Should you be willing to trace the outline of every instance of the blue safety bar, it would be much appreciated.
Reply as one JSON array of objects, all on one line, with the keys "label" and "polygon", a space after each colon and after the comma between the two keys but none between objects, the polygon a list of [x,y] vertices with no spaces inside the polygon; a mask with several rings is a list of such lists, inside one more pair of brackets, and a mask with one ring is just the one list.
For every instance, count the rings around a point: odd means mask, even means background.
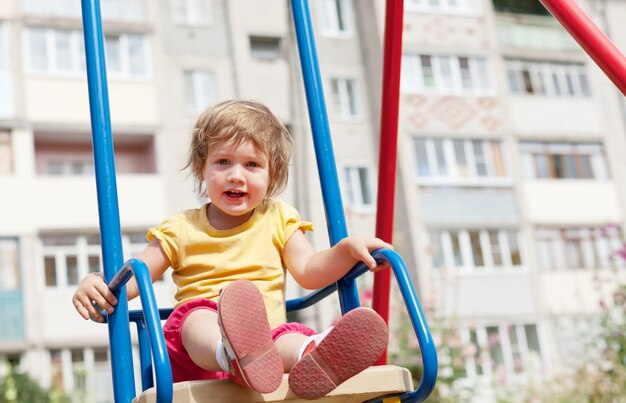
[{"label": "blue safety bar", "polygon": [[[153,364],[156,375],[157,402],[171,402],[173,396],[172,375],[160,321],[168,317],[172,309],[158,310],[155,299],[149,272],[144,262],[133,258],[123,265],[120,225],[104,49],[99,0],[81,0],[84,32],[91,119],[104,272],[106,281],[119,300],[114,315],[104,315],[108,324],[115,402],[131,402],[135,396],[135,390],[129,322],[136,322],[140,345],[140,363],[143,391],[153,386]],[[347,236],[347,231],[332,145],[308,3],[304,0],[292,0],[291,4],[303,75],[316,156],[331,244],[335,244]],[[438,365],[434,344],[405,264],[395,251],[385,249],[373,252],[375,260],[389,262],[397,281],[422,352],[423,373],[417,390],[399,395],[402,402],[422,401],[428,397],[435,385]],[[360,262],[339,282],[304,297],[287,301],[287,309],[291,311],[306,308],[338,289],[342,314],[360,305],[355,279],[369,269]],[[143,310],[129,312],[124,285],[133,274],[136,278]]]}]

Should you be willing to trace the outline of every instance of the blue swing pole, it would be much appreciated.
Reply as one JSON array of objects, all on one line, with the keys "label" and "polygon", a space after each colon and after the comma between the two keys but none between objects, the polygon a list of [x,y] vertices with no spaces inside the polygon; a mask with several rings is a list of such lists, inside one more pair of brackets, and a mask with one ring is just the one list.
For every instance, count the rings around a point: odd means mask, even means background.
[{"label": "blue swing pole", "polygon": [[[99,0],[81,0],[90,106],[90,110],[100,228],[104,273],[107,283],[112,279],[123,263],[123,255],[114,160],[114,151],[112,137],[105,59]],[[135,390],[126,289],[122,288],[117,296],[118,302],[114,314],[108,316],[108,328],[115,402],[131,402],[135,396]]]},{"label": "blue swing pole", "polygon": [[[307,0],[292,0],[291,5],[305,88],[309,117],[313,134],[313,139],[317,164],[331,245],[335,244],[348,235],[341,196],[330,132],[327,112],[324,100],[323,88],[308,4]],[[351,279],[342,279],[337,284],[341,309],[344,314],[360,305],[357,287],[355,281]]]}]

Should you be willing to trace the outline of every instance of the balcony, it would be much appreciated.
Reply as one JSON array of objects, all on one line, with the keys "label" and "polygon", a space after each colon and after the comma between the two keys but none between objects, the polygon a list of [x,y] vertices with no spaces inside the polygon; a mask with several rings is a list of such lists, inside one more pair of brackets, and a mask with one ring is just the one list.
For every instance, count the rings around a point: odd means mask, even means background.
[{"label": "balcony", "polygon": [[548,51],[554,50],[565,51],[575,51],[581,49],[575,41],[557,21],[550,16],[543,16],[519,14],[497,14],[495,22],[497,39],[502,49],[518,49]]},{"label": "balcony", "polygon": [[12,342],[24,340],[24,313],[22,301],[22,292],[18,290],[19,291],[4,291],[0,292],[0,342]]}]

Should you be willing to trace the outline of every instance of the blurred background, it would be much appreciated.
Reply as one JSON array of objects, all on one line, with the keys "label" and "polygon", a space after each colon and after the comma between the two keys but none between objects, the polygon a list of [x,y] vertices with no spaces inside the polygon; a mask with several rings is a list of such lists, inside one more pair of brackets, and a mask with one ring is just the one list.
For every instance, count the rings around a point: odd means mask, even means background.
[{"label": "blurred background", "polygon": [[[439,350],[440,373],[433,401],[626,401],[624,314],[626,249],[623,234],[626,204],[626,110],[623,96],[537,0],[405,0],[394,245],[408,266]],[[102,268],[80,4],[78,0],[0,0],[0,358],[0,402],[113,402],[106,326],[82,320],[71,305],[71,296],[81,277]],[[230,98],[251,98],[265,103],[284,121],[296,139],[289,186],[281,198],[297,207],[303,217],[316,225],[311,239],[319,249],[329,245],[289,4],[288,0],[102,0],[118,191],[125,258],[144,248],[146,230],[174,212],[201,205],[188,172],[182,171],[194,118],[208,105]],[[310,0],[310,5],[349,233],[373,236],[375,225],[384,22],[384,0]],[[392,293],[390,363],[408,366],[419,381],[420,352],[398,295]],[[626,3],[620,0],[585,0],[578,3],[623,52],[626,47]],[[340,315],[335,297],[290,316],[321,330]],[[160,308],[173,306],[174,287],[168,274],[154,285]],[[371,301],[371,275],[360,279],[363,303]],[[290,281],[288,297],[303,295],[304,291]]]}]

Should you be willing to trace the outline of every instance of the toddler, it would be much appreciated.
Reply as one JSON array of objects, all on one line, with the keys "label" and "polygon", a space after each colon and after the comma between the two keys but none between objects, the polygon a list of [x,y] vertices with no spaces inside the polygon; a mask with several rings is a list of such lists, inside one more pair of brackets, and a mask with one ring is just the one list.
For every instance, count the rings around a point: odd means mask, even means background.
[{"label": "toddler", "polygon": [[[359,261],[365,262],[373,272],[387,268],[387,263],[378,264],[370,254],[374,249],[393,247],[377,238],[347,237],[329,249],[317,253],[303,233],[312,230],[312,223],[302,221],[296,209],[274,198],[286,185],[292,146],[291,135],[277,117],[265,106],[257,102],[236,100],[224,102],[209,108],[199,116],[194,129],[186,168],[190,168],[197,182],[199,192],[211,201],[199,208],[184,211],[166,219],[158,227],[150,228],[147,235],[148,246],[136,256],[147,264],[153,282],[171,267],[173,280],[177,286],[175,310],[163,326],[174,381],[229,378],[239,384],[260,393],[268,393],[278,389],[284,372],[289,372],[289,384],[292,391],[301,398],[314,399],[325,395],[346,380],[373,364],[386,349],[389,331],[381,317],[369,308],[357,308],[344,315],[334,326],[319,334],[301,323],[286,323],[285,296],[285,270],[305,289],[319,289],[337,281]],[[111,314],[117,301],[99,272],[83,278],[72,298],[73,306],[83,318],[103,321],[102,315],[94,308],[94,302]],[[138,289],[134,278],[127,283],[128,300],[138,296]]]}]

